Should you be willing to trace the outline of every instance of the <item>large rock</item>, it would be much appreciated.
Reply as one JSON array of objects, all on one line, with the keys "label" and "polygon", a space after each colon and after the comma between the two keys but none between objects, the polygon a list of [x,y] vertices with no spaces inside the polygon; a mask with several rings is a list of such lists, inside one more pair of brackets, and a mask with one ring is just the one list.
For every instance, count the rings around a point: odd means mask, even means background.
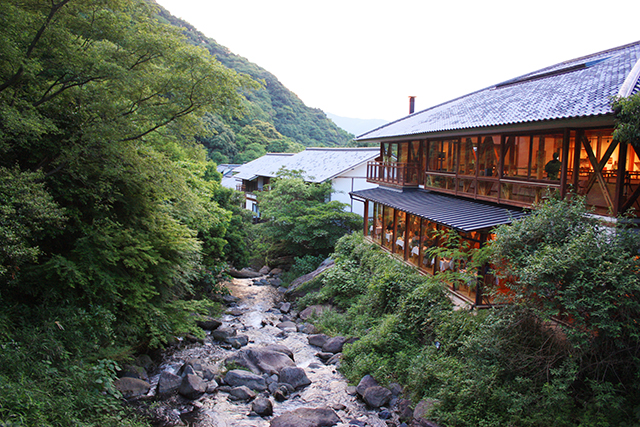
[{"label": "large rock", "polygon": [[332,338],[328,339],[322,347],[323,352],[338,353],[342,352],[343,346],[347,339],[342,336],[337,336]]},{"label": "large rock", "polygon": [[356,387],[356,393],[362,397],[364,397],[364,394],[367,388],[380,385],[376,382],[376,381],[372,376],[368,374],[364,376]]},{"label": "large rock", "polygon": [[308,343],[311,345],[322,348],[327,341],[328,341],[330,337],[325,334],[315,334],[307,337]]},{"label": "large rock", "polygon": [[157,395],[163,398],[173,394],[177,392],[182,382],[182,377],[174,374],[168,371],[163,371],[160,375],[158,382],[157,389]]},{"label": "large rock", "polygon": [[286,296],[292,298],[303,296],[303,294],[299,292],[298,288],[316,277],[320,274],[328,269],[333,267],[336,263],[331,259],[327,259],[314,271],[297,278],[292,282],[285,293]]},{"label": "large rock", "polygon": [[206,382],[202,380],[199,376],[191,374],[186,374],[182,379],[181,385],[178,390],[179,394],[189,399],[196,399],[203,395],[207,391],[207,386]]},{"label": "large rock", "polygon": [[271,416],[273,413],[273,407],[272,403],[268,398],[264,397],[258,397],[253,401],[252,406],[252,411],[261,416]]},{"label": "large rock", "polygon": [[150,389],[151,385],[147,382],[140,379],[127,377],[123,377],[114,381],[114,385],[116,389],[120,391],[126,399],[139,397],[147,394]]},{"label": "large rock", "polygon": [[299,389],[307,386],[311,384],[311,382],[305,373],[304,369],[297,367],[285,367],[280,371],[279,378],[279,382],[289,384],[295,389]]},{"label": "large rock", "polygon": [[373,386],[367,388],[364,393],[363,399],[370,407],[375,408],[379,408],[386,405],[390,400],[392,395],[391,391],[384,387],[378,386]]},{"label": "large rock", "polygon": [[230,337],[236,336],[237,335],[237,331],[235,329],[227,327],[221,327],[213,331],[211,335],[213,339],[218,341],[225,342]]},{"label": "large rock", "polygon": [[[427,418],[429,413],[433,409],[437,402],[437,400],[433,399],[424,399],[419,401],[416,406],[413,412],[413,416],[415,420],[424,424],[429,423]],[[431,425],[430,423],[426,425]]]},{"label": "large rock", "polygon": [[283,414],[272,419],[270,425],[272,427],[324,427],[333,426],[339,423],[340,420],[336,413],[330,408],[299,408],[297,409]]},{"label": "large rock", "polygon": [[285,321],[277,324],[276,327],[286,332],[297,332],[297,325],[293,322],[289,321]]},{"label": "large rock", "polygon": [[246,386],[233,387],[229,392],[230,398],[233,400],[246,401],[250,401],[256,397],[256,393],[252,390]]},{"label": "large rock", "polygon": [[235,278],[254,278],[262,276],[260,273],[255,271],[248,268],[244,268],[241,270],[237,270],[233,268],[232,267],[229,271],[229,275],[230,275]]},{"label": "large rock", "polygon": [[178,374],[183,376],[188,373],[195,374],[208,381],[214,379],[219,372],[215,365],[210,364],[210,363],[201,359],[195,358],[191,358],[185,362],[178,372]]},{"label": "large rock", "polygon": [[235,355],[231,356],[225,360],[225,364],[234,363],[251,370],[254,374],[261,374],[266,373],[270,375],[278,374],[281,369],[288,366],[296,366],[289,354],[277,351],[277,347],[265,348],[267,347],[253,347],[238,351]]},{"label": "large rock", "polygon": [[216,329],[222,325],[222,324],[223,323],[216,319],[210,317],[206,317],[196,321],[196,324],[202,329],[211,331]]},{"label": "large rock", "polygon": [[307,307],[303,310],[300,312],[298,316],[303,320],[307,320],[309,318],[313,315],[319,316],[320,315],[326,311],[331,310],[331,306],[329,305],[313,305],[308,307]]},{"label": "large rock", "polygon": [[237,336],[232,336],[225,339],[225,342],[229,344],[233,347],[237,349],[238,349],[247,345],[249,341],[249,339],[247,335],[235,335]]},{"label": "large rock", "polygon": [[264,378],[259,375],[253,373],[248,371],[240,370],[230,370],[225,376],[224,380],[225,384],[233,387],[246,386],[253,390],[259,391],[263,391],[267,389],[266,383]]}]

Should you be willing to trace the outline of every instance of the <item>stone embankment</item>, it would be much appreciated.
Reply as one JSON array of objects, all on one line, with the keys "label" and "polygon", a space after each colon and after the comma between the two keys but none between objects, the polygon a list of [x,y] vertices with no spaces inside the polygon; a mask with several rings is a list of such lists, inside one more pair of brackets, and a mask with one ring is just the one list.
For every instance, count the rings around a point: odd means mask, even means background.
[{"label": "stone embankment", "polygon": [[115,383],[123,395],[155,418],[156,425],[165,427],[188,425],[196,427],[242,426],[301,427],[328,426],[435,426],[420,417],[415,417],[408,400],[402,398],[402,388],[396,384],[387,388],[379,386],[371,376],[364,377],[357,387],[350,387],[338,371],[343,346],[350,341],[343,337],[331,337],[319,333],[314,326],[306,321],[312,314],[329,308],[325,306],[313,306],[300,313],[293,311],[291,303],[283,301],[284,290],[278,277],[263,270],[253,277],[250,271],[239,272],[245,278],[237,278],[228,286],[231,294],[225,298],[229,309],[221,319],[202,319],[198,325],[208,332],[205,340],[185,339],[155,370],[155,375],[148,376],[142,367],[136,366],[126,370],[127,374]]}]

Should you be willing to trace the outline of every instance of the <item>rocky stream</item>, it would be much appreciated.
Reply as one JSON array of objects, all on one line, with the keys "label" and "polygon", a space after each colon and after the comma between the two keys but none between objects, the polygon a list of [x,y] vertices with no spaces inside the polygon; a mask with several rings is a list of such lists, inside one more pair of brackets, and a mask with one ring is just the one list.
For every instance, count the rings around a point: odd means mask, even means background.
[{"label": "rocky stream", "polygon": [[[128,375],[115,382],[123,395],[153,418],[157,427],[189,426],[200,427],[272,426],[277,427],[353,426],[385,427],[390,426],[404,426],[414,415],[408,400],[402,398],[402,389],[398,384],[382,388],[369,376],[364,377],[358,386],[350,386],[337,369],[340,363],[342,346],[348,341],[342,337],[330,337],[318,333],[313,325],[305,321],[317,307],[312,307],[300,313],[293,311],[290,303],[283,301],[284,289],[277,287],[279,280],[269,275],[256,278],[235,279],[228,286],[231,295],[224,298],[229,308],[221,318],[204,320],[198,324],[208,332],[205,340],[184,341],[175,350],[165,354],[161,363],[149,376]],[[414,421],[410,425],[432,425]]]}]

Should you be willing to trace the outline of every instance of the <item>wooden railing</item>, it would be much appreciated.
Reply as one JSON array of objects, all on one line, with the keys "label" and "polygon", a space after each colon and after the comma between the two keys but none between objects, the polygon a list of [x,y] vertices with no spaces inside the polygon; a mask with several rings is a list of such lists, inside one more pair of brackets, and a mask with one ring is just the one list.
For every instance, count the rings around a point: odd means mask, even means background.
[{"label": "wooden railing", "polygon": [[419,177],[418,172],[418,164],[411,163],[381,162],[371,161],[367,163],[367,181],[369,182],[399,186],[417,186]]}]

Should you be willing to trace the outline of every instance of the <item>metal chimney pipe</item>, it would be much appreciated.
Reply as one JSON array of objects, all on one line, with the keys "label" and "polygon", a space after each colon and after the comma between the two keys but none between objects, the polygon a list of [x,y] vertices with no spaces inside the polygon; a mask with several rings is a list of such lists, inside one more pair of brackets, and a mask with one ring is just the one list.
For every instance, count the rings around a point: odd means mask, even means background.
[{"label": "metal chimney pipe", "polygon": [[416,96],[409,96],[409,114],[413,114],[415,110],[415,100]]}]

